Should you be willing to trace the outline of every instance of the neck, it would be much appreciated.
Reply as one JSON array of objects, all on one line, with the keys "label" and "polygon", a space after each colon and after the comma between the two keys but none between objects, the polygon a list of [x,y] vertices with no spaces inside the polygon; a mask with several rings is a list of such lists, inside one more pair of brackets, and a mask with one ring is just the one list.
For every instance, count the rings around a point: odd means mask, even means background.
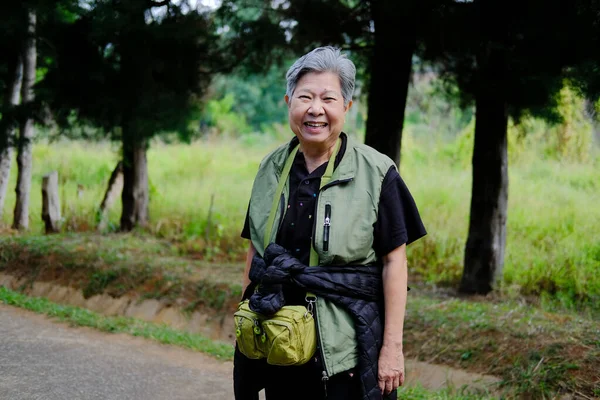
[{"label": "neck", "polygon": [[301,149],[304,155],[305,162],[308,172],[311,173],[317,168],[324,163],[328,161],[335,150],[337,142],[336,140],[333,144],[328,147],[315,149],[313,148],[307,148],[301,145]]}]

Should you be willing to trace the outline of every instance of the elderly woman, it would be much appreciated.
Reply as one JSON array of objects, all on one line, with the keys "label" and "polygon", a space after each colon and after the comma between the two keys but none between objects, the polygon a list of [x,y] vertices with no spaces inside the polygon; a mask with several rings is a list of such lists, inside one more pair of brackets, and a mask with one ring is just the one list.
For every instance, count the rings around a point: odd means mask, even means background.
[{"label": "elderly woman", "polygon": [[[289,124],[295,137],[266,156],[261,163],[254,182],[242,237],[250,239],[244,278],[244,299],[250,299],[250,310],[270,314],[285,304],[305,306],[315,318],[317,345],[313,355],[300,365],[274,365],[263,358],[244,356],[237,344],[234,362],[235,399],[258,399],[258,392],[264,388],[267,400],[300,399],[369,399],[396,398],[396,389],[404,383],[403,328],[407,295],[407,268],[406,245],[427,234],[414,201],[391,159],[343,133],[345,117],[352,105],[356,69],[353,63],[336,47],[318,47],[298,59],[288,70],[285,100],[288,106]],[[286,275],[278,283],[273,280],[278,275]]]}]

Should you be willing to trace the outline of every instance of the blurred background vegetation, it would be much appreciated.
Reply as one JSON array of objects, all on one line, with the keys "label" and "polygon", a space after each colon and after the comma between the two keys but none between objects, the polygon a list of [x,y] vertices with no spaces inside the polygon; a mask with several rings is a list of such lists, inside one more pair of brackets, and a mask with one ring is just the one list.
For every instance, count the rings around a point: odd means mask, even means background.
[{"label": "blurred background vegetation", "polygon": [[[516,294],[543,295],[572,307],[582,302],[592,304],[600,295],[598,227],[600,223],[600,150],[595,107],[566,86],[560,93],[560,112],[565,121],[555,126],[530,116],[509,127],[510,186],[506,257],[501,290]],[[286,123],[287,112],[283,101],[285,69],[272,69],[266,79],[236,77],[217,80],[212,88],[214,93],[195,128],[195,137],[188,143],[175,143],[170,140],[176,133],[154,140],[148,154],[151,220],[146,231],[176,243],[181,254],[192,254],[211,260],[242,261],[247,245],[240,235],[252,183],[260,161],[268,151],[290,139],[291,134]],[[410,267],[423,281],[456,287],[462,274],[464,240],[468,228],[471,179],[470,167],[474,134],[473,110],[458,111],[451,99],[439,91],[434,74],[413,76],[408,99],[404,138],[402,175],[414,196],[429,234],[409,247]],[[34,149],[31,210],[31,232],[42,234],[41,205],[41,177],[52,169],[59,172],[64,231],[91,231],[97,228],[96,213],[110,175],[120,156],[118,144],[107,141],[92,142],[62,138],[49,129],[40,129]],[[344,131],[360,140],[364,137],[364,105],[358,98],[352,116],[348,120]],[[120,202],[110,210],[108,231],[119,231]],[[6,201],[3,223],[7,228],[11,222],[9,210],[15,200],[12,190]],[[15,184],[17,165],[12,170],[10,187]]]},{"label": "blurred background vegetation", "polygon": [[[214,261],[243,261],[246,245],[240,236],[253,179],[263,155],[291,138],[285,103],[285,71],[298,55],[317,45],[330,44],[342,47],[358,65],[357,91],[344,131],[394,158],[419,207],[429,235],[409,247],[411,278],[485,294],[491,289],[491,274],[498,275],[497,289],[510,295],[531,295],[570,307],[600,305],[600,118],[597,44],[600,40],[596,1],[561,2],[437,1],[389,3],[347,0],[271,2],[227,0],[211,6],[195,1],[28,0],[0,5],[0,84],[2,104],[0,126],[0,235],[43,235],[41,179],[51,171],[58,171],[63,232],[97,231],[99,226],[98,210],[114,167],[123,160],[124,192],[109,211],[108,223],[100,233],[138,231],[170,241],[179,253]],[[506,247],[494,246],[506,234]],[[17,204],[27,211],[16,218]],[[464,246],[472,238],[479,246]]]}]

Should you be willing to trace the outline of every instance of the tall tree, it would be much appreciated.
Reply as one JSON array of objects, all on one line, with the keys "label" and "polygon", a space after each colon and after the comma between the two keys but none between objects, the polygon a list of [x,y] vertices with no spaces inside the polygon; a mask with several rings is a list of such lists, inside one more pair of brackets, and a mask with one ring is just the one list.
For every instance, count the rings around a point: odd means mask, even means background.
[{"label": "tall tree", "polygon": [[530,0],[526,2],[491,0],[476,0],[472,3],[456,3],[448,11],[428,40],[425,56],[437,61],[443,77],[459,84],[463,104],[475,104],[475,138],[472,162],[472,189],[468,237],[465,248],[464,269],[459,290],[464,293],[486,294],[492,290],[496,280],[502,273],[505,254],[508,189],[507,127],[509,116],[518,121],[523,114],[528,113],[543,117],[551,121],[557,121],[559,116],[556,110],[556,95],[562,86],[563,69],[573,57],[568,45],[568,27],[572,17],[566,3]]},{"label": "tall tree", "polygon": [[12,163],[13,147],[14,138],[16,130],[16,122],[13,116],[15,109],[19,102],[23,66],[20,55],[16,52],[8,57],[8,63],[5,92],[3,96],[2,117],[0,121],[0,218],[2,217],[6,196]]},{"label": "tall tree", "polygon": [[[414,53],[415,53],[421,20],[426,13],[423,7],[417,7],[416,2],[412,1],[383,0],[371,2],[371,12],[374,23],[374,36],[369,75],[368,110],[365,143],[387,155],[400,166],[402,132]],[[391,55],[393,55],[398,62],[391,62]]]},{"label": "tall tree", "polygon": [[64,127],[71,126],[75,111],[77,123],[90,125],[100,128],[112,138],[121,141],[124,179],[122,201],[121,230],[128,231],[149,221],[149,196],[147,162],[147,149],[153,136],[168,132],[178,132],[182,138],[191,135],[189,123],[200,110],[202,96],[213,74],[226,68],[227,63],[222,61],[223,52],[219,51],[217,37],[209,14],[188,8],[185,2],[177,4],[166,1],[130,0],[98,0],[90,3],[91,9],[85,13],[73,24],[64,28],[52,40],[55,45],[56,63],[51,65],[43,86],[43,92],[60,125]]},{"label": "tall tree", "polygon": [[1,105],[0,113],[1,117],[0,122],[0,219],[3,213],[12,162],[14,139],[18,124],[17,117],[17,108],[20,98],[20,92],[22,73],[21,43],[25,35],[25,14],[21,8],[10,2],[0,3],[0,93]]},{"label": "tall tree", "polygon": [[3,212],[14,146],[18,148],[18,167],[17,201],[15,205],[13,226],[19,229],[26,229],[28,225],[28,209],[31,180],[31,150],[34,128],[34,123],[38,125],[48,122],[43,117],[42,109],[35,95],[35,83],[44,75],[44,65],[39,65],[38,61],[52,57],[46,52],[39,52],[39,37],[45,37],[50,29],[58,22],[68,22],[69,16],[77,6],[78,0],[28,0],[17,2],[3,2],[0,6],[0,79],[1,95],[0,146],[0,216]]},{"label": "tall tree", "polygon": [[[29,208],[32,168],[32,142],[34,135],[34,121],[30,113],[26,113],[21,119],[19,129],[19,135],[17,143],[17,162],[18,170],[17,174],[16,201],[14,210],[13,225],[13,229],[23,230],[27,229],[29,225]],[[21,88],[21,103],[26,108],[30,107],[34,100],[33,86],[36,78],[36,64],[37,60],[36,37],[36,12],[33,8],[27,11],[27,36],[23,42],[22,55],[22,60],[23,70]]]}]

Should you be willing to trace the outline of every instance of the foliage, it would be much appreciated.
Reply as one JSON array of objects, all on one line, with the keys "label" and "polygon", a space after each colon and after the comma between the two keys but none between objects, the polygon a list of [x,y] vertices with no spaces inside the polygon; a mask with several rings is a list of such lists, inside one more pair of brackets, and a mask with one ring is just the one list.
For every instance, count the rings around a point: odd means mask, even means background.
[{"label": "foliage", "polygon": [[[243,140],[268,142],[288,137],[291,133],[287,128],[287,107],[283,99],[286,87],[285,74],[288,66],[271,66],[270,70],[264,74],[250,73],[241,71],[216,78],[210,88],[210,95],[201,117],[200,128],[203,135],[212,134],[234,136],[241,136]],[[345,131],[361,136],[365,128],[366,112],[364,103],[361,97],[357,96],[351,109],[346,116]],[[418,122],[423,125],[428,122],[423,119]],[[430,115],[437,111],[432,109]]]},{"label": "foliage", "polygon": [[404,386],[398,389],[399,398],[405,400],[488,400],[497,398],[491,394],[483,393],[479,393],[467,387],[457,388],[448,388],[431,391],[424,388],[420,385],[415,386]]},{"label": "foliage", "polygon": [[450,140],[472,120],[473,110],[469,107],[461,108],[456,94],[457,90],[456,86],[450,88],[449,83],[442,81],[434,71],[425,71],[421,72],[417,70],[413,74],[407,98],[407,104],[405,114],[405,128],[411,129],[411,134],[421,137],[426,136],[432,137],[432,141],[441,139]]},{"label": "foliage", "polygon": [[283,123],[287,121],[287,109],[283,99],[285,92],[285,67],[272,66],[265,74],[234,74],[226,76],[222,76],[215,80],[213,98],[220,99],[231,96],[232,104],[231,108],[234,113],[245,117],[252,131],[260,132],[266,127],[276,123]]},{"label": "foliage", "polygon": [[[510,162],[520,162],[526,159],[538,158],[577,163],[581,162],[586,163],[594,156],[593,137],[594,121],[586,113],[586,101],[566,82],[562,89],[556,94],[558,107],[555,111],[562,121],[561,123],[551,123],[528,113],[523,114],[518,121],[510,119],[507,133],[508,137],[509,156]],[[441,153],[453,163],[458,163],[465,167],[470,165],[473,148],[475,121],[473,118],[457,135],[455,139],[448,142]]]},{"label": "foliage", "polygon": [[292,59],[314,47],[328,44],[358,50],[366,46],[368,39],[372,40],[373,33],[369,13],[370,2],[360,2],[341,0],[318,1],[314,0],[295,3],[273,2],[261,0],[224,0],[217,12],[217,19],[224,28],[222,33],[231,45],[231,51],[242,55],[244,70],[265,72],[273,65],[282,65],[284,61]]},{"label": "foliage", "polygon": [[171,4],[165,7],[161,17],[152,17],[153,2],[138,1],[109,1],[99,0],[93,2],[89,10],[81,13],[73,24],[56,26],[48,40],[54,52],[46,77],[38,86],[39,98],[49,104],[59,125],[68,128],[74,125],[86,125],[100,128],[116,139],[128,134],[135,142],[165,132],[178,132],[184,139],[191,135],[189,120],[197,118],[201,107],[201,98],[212,76],[220,66],[216,47],[217,37],[209,15],[194,11],[183,13],[181,8]]},{"label": "foliage", "polygon": [[229,93],[222,98],[208,101],[205,108],[204,115],[201,121],[202,130],[204,134],[214,128],[216,134],[228,136],[238,135],[242,135],[250,133],[251,128],[246,121],[245,115],[240,113],[234,112],[233,108],[234,102],[234,95]]},{"label": "foliage", "polygon": [[553,137],[552,141],[555,147],[555,152],[554,157],[564,159],[585,161],[589,155],[592,143],[592,135],[593,125],[590,119],[583,112],[585,105],[585,100],[575,91],[568,85],[565,85],[558,94],[559,113],[563,122],[561,125],[554,127]]},{"label": "foliage", "polygon": [[28,104],[18,104],[14,106],[7,104],[9,84],[17,69],[25,41],[28,37],[28,11],[35,12],[36,17],[37,55],[37,66],[35,83],[41,81],[45,75],[47,64],[52,57],[48,50],[48,46],[44,46],[44,41],[51,33],[55,26],[63,26],[71,23],[75,14],[81,10],[78,0],[28,0],[16,2],[3,2],[0,6],[0,113],[1,117],[0,128],[0,147],[15,144],[10,142],[12,138],[4,138],[6,127],[16,124],[25,117],[31,118],[39,124],[45,125],[49,123],[47,110],[41,107],[39,100]]},{"label": "foliage", "polygon": [[[554,123],[560,121],[560,115],[555,112],[557,101],[556,95],[562,87],[563,69],[576,59],[569,34],[571,29],[576,23],[576,7],[562,7],[560,2],[546,2],[539,0],[530,0],[524,8],[519,2],[485,1],[477,0],[473,2],[455,2],[442,9],[436,19],[437,25],[428,35],[419,53],[425,65],[432,65],[450,86],[459,88],[458,96],[463,107],[473,104],[476,94],[486,92],[505,98],[512,118],[517,122],[525,114],[530,114]],[[549,22],[556,29],[547,30]],[[503,72],[494,75],[491,70]]]}]

